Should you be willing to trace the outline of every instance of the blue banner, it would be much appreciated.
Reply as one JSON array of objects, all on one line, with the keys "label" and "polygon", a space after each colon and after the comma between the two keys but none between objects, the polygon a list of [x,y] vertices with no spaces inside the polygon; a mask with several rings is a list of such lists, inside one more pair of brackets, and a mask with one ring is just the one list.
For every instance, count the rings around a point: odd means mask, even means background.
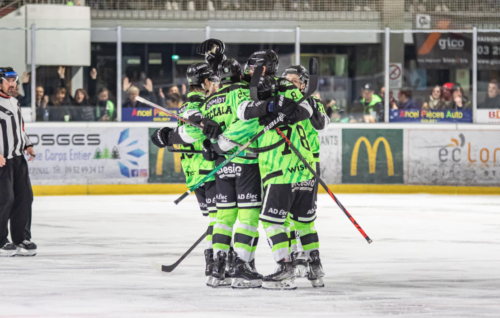
[{"label": "blue banner", "polygon": [[[165,113],[159,110],[151,108],[122,108],[122,121],[127,121],[131,122],[135,121],[152,122],[175,122],[178,120],[172,117]],[[167,109],[173,112],[178,113],[178,109]]]},{"label": "blue banner", "polygon": [[413,109],[411,110],[390,110],[389,117],[390,122],[410,122],[433,123],[472,123],[472,109],[467,109],[462,111],[448,110],[441,110],[443,111],[433,110],[432,111],[426,110]]}]

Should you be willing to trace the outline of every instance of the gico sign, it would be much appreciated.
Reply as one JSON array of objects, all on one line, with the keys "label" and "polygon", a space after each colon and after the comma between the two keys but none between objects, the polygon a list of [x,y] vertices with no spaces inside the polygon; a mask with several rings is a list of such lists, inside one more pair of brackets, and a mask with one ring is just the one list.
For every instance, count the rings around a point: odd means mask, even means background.
[{"label": "gico sign", "polygon": [[100,145],[100,134],[40,134],[29,134],[28,136],[35,147],[36,145],[49,146],[54,146],[52,145],[65,146],[71,145],[78,146],[84,146],[86,145],[91,146],[95,146]]},{"label": "gico sign", "polygon": [[463,39],[452,39],[449,37],[445,39],[439,39],[439,41],[438,42],[441,49],[442,50],[450,49],[451,50],[463,50],[465,43]]}]

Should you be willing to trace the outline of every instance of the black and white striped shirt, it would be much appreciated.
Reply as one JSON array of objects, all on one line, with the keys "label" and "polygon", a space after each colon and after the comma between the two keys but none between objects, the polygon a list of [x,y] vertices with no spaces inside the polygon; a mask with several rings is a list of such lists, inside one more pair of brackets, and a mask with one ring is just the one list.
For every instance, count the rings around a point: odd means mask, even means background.
[{"label": "black and white striped shirt", "polygon": [[27,147],[32,145],[24,129],[24,122],[22,118],[21,110],[18,102],[16,98],[8,96],[1,92],[0,93],[0,154],[6,159],[10,159],[14,157],[23,155],[23,152]]}]

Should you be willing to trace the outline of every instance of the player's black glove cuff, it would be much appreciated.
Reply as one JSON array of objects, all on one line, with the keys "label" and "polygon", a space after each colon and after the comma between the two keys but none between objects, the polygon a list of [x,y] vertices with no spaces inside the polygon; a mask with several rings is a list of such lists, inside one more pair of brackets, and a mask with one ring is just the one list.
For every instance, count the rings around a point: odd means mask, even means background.
[{"label": "player's black glove cuff", "polygon": [[202,122],[203,128],[203,133],[207,139],[217,139],[218,136],[223,133],[221,128],[218,123],[214,121],[207,118],[203,118]]},{"label": "player's black glove cuff", "polygon": [[268,105],[268,113],[270,113],[276,116],[278,116],[279,113],[283,113],[286,117],[288,117],[295,113],[296,111],[300,106],[294,100],[287,98],[282,95],[278,95],[268,100],[269,104]]},{"label": "player's black glove cuff", "polygon": [[205,139],[203,142],[203,153],[202,153],[204,160],[209,161],[214,161],[218,158],[218,154],[216,152],[212,147],[212,144],[210,140],[209,139]]},{"label": "player's black glove cuff", "polygon": [[157,129],[151,136],[151,140],[157,147],[162,148],[166,147],[168,144],[169,139],[168,137],[169,133],[174,129],[168,127],[164,127],[164,128]]},{"label": "player's black glove cuff", "polygon": [[266,126],[270,124],[271,122],[277,118],[278,117],[271,114],[267,114],[267,115],[259,117],[258,122],[259,120],[259,125],[264,126]]}]

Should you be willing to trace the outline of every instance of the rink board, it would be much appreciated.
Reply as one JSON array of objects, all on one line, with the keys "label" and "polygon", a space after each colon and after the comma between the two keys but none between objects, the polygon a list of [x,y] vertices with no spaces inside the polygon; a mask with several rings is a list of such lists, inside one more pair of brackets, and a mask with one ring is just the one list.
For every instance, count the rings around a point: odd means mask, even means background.
[{"label": "rink board", "polygon": [[[321,158],[320,172],[323,179],[336,193],[422,193],[445,194],[500,194],[500,125],[430,124],[330,124],[328,131],[319,135]],[[150,123],[32,123],[26,125],[26,130],[34,143],[38,156],[29,166],[35,195],[138,194],[179,194],[186,191],[184,175],[181,166],[181,156],[156,147],[150,142],[149,137],[158,127],[176,124]]]}]

